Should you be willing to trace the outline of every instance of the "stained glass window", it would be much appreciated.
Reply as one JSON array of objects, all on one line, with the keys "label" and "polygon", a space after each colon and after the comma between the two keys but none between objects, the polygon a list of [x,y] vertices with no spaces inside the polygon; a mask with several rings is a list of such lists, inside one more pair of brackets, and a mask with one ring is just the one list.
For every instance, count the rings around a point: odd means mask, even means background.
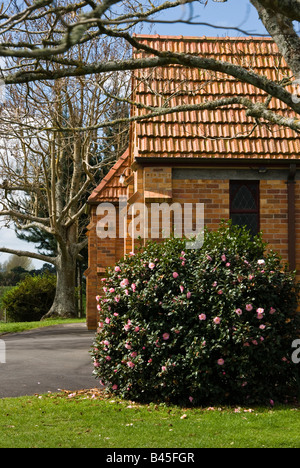
[{"label": "stained glass window", "polygon": [[256,235],[259,231],[259,181],[230,181],[230,216],[233,224],[241,226],[246,226],[250,231],[252,235]]}]

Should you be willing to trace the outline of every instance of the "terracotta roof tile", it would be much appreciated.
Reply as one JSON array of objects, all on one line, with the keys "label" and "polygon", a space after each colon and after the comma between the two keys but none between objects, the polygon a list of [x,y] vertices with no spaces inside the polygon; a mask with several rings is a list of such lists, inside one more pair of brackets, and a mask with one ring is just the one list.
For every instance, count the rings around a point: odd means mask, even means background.
[{"label": "terracotta roof tile", "polygon": [[126,188],[120,182],[120,177],[129,166],[129,150],[127,149],[126,151],[114,165],[107,175],[103,179],[99,185],[95,189],[90,196],[87,202],[91,204],[107,201],[112,202],[119,200],[119,196],[126,195]]},{"label": "terracotta roof tile", "polygon": [[[240,106],[236,105],[228,109],[181,112],[177,114],[170,114],[133,124],[133,133],[136,137],[135,156],[149,157],[218,158],[265,158],[270,159],[297,158],[300,151],[299,139],[292,130],[273,125],[253,127],[256,123],[253,118],[247,117],[245,112]],[[166,105],[172,107],[186,103],[197,103],[212,99],[235,95],[247,97],[254,100],[264,101],[267,96],[263,91],[226,75],[209,71],[185,68],[181,66],[171,65],[150,70],[137,70],[134,74],[134,98],[137,102],[151,106]],[[196,54],[229,62],[247,67],[275,81],[292,75],[279,53],[276,45],[272,40],[253,38],[213,38],[158,36],[136,36],[139,40],[161,50]],[[272,98],[269,108],[288,116],[294,115],[281,101]],[[145,113],[142,109],[133,111],[140,115]]]}]

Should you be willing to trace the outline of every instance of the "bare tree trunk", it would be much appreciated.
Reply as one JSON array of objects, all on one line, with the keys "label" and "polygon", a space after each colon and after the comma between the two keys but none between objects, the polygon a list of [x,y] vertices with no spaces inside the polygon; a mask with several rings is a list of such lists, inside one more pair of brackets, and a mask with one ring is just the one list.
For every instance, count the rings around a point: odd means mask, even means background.
[{"label": "bare tree trunk", "polygon": [[77,310],[75,293],[76,281],[76,258],[72,253],[68,247],[62,251],[59,247],[59,254],[58,254],[56,267],[57,271],[57,281],[55,298],[51,308],[47,314],[42,319],[59,317],[64,318],[73,318],[77,316]]}]

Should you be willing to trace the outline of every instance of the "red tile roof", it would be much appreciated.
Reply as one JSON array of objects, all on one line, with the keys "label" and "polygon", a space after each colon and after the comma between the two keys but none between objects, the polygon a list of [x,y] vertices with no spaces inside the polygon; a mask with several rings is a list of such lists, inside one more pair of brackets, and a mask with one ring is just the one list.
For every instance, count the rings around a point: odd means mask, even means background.
[{"label": "red tile roof", "polygon": [[120,158],[114,165],[106,176],[102,179],[101,183],[97,186],[88,199],[88,203],[90,204],[102,202],[119,202],[119,196],[125,196],[127,192],[126,187],[120,183],[120,176],[125,172],[128,167],[129,163],[129,151],[128,148]]},{"label": "red tile roof", "polygon": [[[270,124],[255,127],[255,119],[247,116],[245,110],[240,105],[233,105],[226,109],[181,112],[153,118],[147,121],[135,122],[132,127],[132,145],[134,158],[138,157],[223,158],[296,159],[300,153],[299,138],[295,132],[289,129]],[[264,102],[267,97],[266,92],[221,73],[173,65],[167,67],[135,71],[133,80],[134,100],[143,105],[172,107],[188,103],[193,104],[225,97],[240,96],[247,97],[252,100]],[[143,43],[161,50],[194,54],[225,61],[248,68],[274,81],[279,81],[291,75],[290,71],[272,40],[253,38],[225,38],[150,36],[136,36]],[[272,98],[269,108],[288,116],[294,115],[282,102]],[[146,110],[134,108],[134,115],[144,114]]]}]

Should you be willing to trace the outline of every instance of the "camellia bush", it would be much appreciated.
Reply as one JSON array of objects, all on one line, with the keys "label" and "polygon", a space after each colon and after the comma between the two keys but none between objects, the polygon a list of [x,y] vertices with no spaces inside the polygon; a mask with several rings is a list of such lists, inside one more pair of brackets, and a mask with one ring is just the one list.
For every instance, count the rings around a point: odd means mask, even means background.
[{"label": "camellia bush", "polygon": [[268,250],[260,235],[252,238],[248,231],[223,222],[218,231],[212,232],[206,231],[204,243],[201,249],[187,250],[185,240],[171,238],[162,243],[151,242],[141,251],[135,254],[126,255],[115,267],[108,270],[107,277],[102,279],[103,289],[97,298],[100,320],[94,344],[91,351],[95,375],[108,390],[124,398],[143,402],[156,401],[187,405],[242,404],[285,402],[297,397],[299,390],[299,366],[292,362],[292,343],[299,335],[299,316],[296,312],[299,289],[294,274],[289,272],[275,253]]}]

